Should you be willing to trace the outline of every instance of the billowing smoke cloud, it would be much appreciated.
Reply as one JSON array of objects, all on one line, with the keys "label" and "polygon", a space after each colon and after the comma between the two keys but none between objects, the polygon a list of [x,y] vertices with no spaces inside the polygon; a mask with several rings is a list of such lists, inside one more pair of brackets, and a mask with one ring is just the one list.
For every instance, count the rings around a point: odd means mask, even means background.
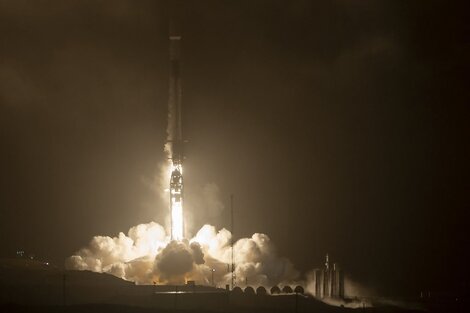
[{"label": "billowing smoke cloud", "polygon": [[[214,282],[219,285],[224,285],[230,282],[231,276],[229,264],[231,263],[231,249],[230,245],[231,233],[225,229],[217,231],[214,226],[204,225],[192,240],[180,242],[171,241],[161,225],[152,222],[132,227],[127,234],[121,233],[115,237],[97,236],[92,239],[88,246],[78,251],[66,261],[66,265],[68,269],[87,270],[108,273],[141,284],[149,284],[153,282],[164,283],[183,283],[187,280],[194,280],[200,284],[210,284],[214,272]],[[234,252],[235,274],[237,282],[244,284],[246,280],[251,285],[261,285],[270,286],[280,283],[293,283],[298,277],[298,273],[289,260],[278,256],[272,243],[267,235],[257,233],[250,238],[243,238],[234,243]]]},{"label": "billowing smoke cloud", "polygon": [[[231,283],[232,275],[230,270],[232,261],[231,232],[223,228],[218,230],[213,226],[206,224],[190,240],[172,241],[164,227],[154,222],[131,227],[127,234],[120,232],[117,237],[95,236],[86,247],[81,249],[66,260],[67,269],[86,270],[107,273],[140,284],[183,284],[190,279],[200,284],[224,286]],[[234,243],[233,252],[235,283],[240,286],[263,286],[268,288],[277,285],[294,287],[301,284],[311,294],[311,278],[307,275],[307,280],[300,280],[299,273],[288,259],[278,255],[275,246],[266,234],[256,233],[248,238],[242,238]],[[224,209],[224,205],[219,199],[219,187],[211,182],[202,188],[199,207],[204,209],[202,216],[216,217]],[[155,189],[162,191],[169,178],[168,164],[161,164],[160,184]],[[346,305],[333,299],[328,299],[330,304]],[[346,281],[346,294],[351,286],[357,289]],[[348,301],[347,306],[360,305]],[[161,192],[163,197],[168,198],[167,192]]]},{"label": "billowing smoke cloud", "polygon": [[186,274],[192,272],[194,265],[203,264],[204,262],[204,255],[199,244],[195,242],[189,245],[184,242],[171,241],[155,258],[154,272],[160,274],[160,280],[173,283],[184,283],[185,277]]},{"label": "billowing smoke cloud", "polygon": [[[92,239],[87,247],[81,249],[67,259],[66,264],[67,269],[84,270],[107,273],[140,284],[183,284],[189,280],[194,280],[198,284],[211,285],[214,278],[214,284],[218,286],[224,286],[231,283],[230,265],[232,260],[231,241],[231,233],[225,228],[218,230],[213,226],[205,224],[192,239],[180,241],[170,241],[170,237],[161,225],[152,222],[132,227],[126,236],[122,231],[117,237],[97,236]],[[307,293],[314,294],[313,278],[307,274],[306,280],[299,280],[299,273],[288,259],[278,256],[275,247],[267,234],[255,233],[249,238],[242,238],[234,243],[235,282],[239,286],[263,286],[267,288],[277,285],[283,286],[288,285],[293,288],[298,285],[302,285]],[[345,282],[345,294],[355,299],[346,301],[335,298],[325,298],[321,300],[331,305],[344,306],[353,308],[373,306],[371,302],[363,296],[373,297],[372,291],[346,277]]]},{"label": "billowing smoke cloud", "polygon": [[176,241],[172,241],[158,254],[155,260],[155,271],[161,273],[162,278],[168,280],[177,277],[179,277],[191,271],[193,267],[193,260],[192,256],[190,252],[184,244]]},{"label": "billowing smoke cloud", "polygon": [[[243,238],[237,241],[234,245],[234,253],[235,273],[237,281],[241,283],[247,281],[251,285],[260,285],[271,286],[283,282],[292,282],[298,278],[299,274],[292,264],[289,260],[278,256],[274,246],[270,239],[267,235],[256,233],[250,238]],[[224,229],[217,232],[214,226],[204,225],[192,240],[199,243],[207,252],[210,257],[220,263],[227,264],[231,264],[231,251],[230,244],[231,234],[228,230]],[[228,283],[232,274],[228,273],[221,277],[221,280]],[[207,261],[216,268],[217,264]],[[220,269],[222,273],[226,273],[227,270]]]},{"label": "billowing smoke cloud", "polygon": [[193,259],[196,264],[201,264],[205,263],[204,257],[204,253],[202,251],[200,244],[196,242],[194,242],[190,244],[190,249],[191,247]]},{"label": "billowing smoke cloud", "polygon": [[67,259],[66,264],[66,268],[81,270],[89,270],[97,272],[106,272],[122,278],[140,283],[148,283],[152,281],[153,274],[152,269],[155,257],[160,250],[167,245],[167,239],[164,228],[156,223],[152,222],[147,224],[141,224],[130,229],[127,236],[123,232],[119,233],[117,237],[99,236],[95,236],[90,242],[88,246],[80,250],[74,255]]}]

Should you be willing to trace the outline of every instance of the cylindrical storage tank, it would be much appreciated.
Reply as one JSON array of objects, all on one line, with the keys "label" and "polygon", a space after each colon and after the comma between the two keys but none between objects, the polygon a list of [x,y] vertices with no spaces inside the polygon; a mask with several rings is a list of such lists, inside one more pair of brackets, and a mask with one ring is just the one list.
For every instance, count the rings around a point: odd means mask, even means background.
[{"label": "cylindrical storage tank", "polygon": [[304,288],[301,286],[299,285],[295,287],[294,292],[298,294],[304,294]]},{"label": "cylindrical storage tank", "polygon": [[293,291],[291,287],[289,286],[284,286],[282,289],[282,293],[284,293],[288,294],[293,293]]},{"label": "cylindrical storage tank", "polygon": [[280,288],[277,286],[273,286],[270,291],[270,292],[272,295],[276,294],[280,294],[281,292]]},{"label": "cylindrical storage tank", "polygon": [[344,298],[344,274],[342,270],[338,267],[336,267],[335,274],[335,278],[334,276],[335,281],[335,285],[336,287],[334,296],[340,298]]},{"label": "cylindrical storage tank", "polygon": [[249,286],[245,288],[244,292],[245,294],[254,295],[255,293],[254,289],[252,288],[254,287]]},{"label": "cylindrical storage tank", "polygon": [[314,279],[314,296],[318,298],[322,298],[323,296],[323,280],[324,278],[323,271],[319,269],[315,269],[313,273]]},{"label": "cylindrical storage tank", "polygon": [[241,288],[239,287],[234,287],[231,292],[235,294],[242,294],[243,292]]},{"label": "cylindrical storage tank", "polygon": [[261,286],[259,286],[256,290],[256,294],[259,295],[266,295],[267,293],[267,291],[265,287]]}]

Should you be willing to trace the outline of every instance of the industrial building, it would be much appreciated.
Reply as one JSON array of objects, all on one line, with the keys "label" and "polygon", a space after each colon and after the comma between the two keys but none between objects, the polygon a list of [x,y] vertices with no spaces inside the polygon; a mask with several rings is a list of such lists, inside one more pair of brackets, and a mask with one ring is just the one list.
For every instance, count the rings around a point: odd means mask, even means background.
[{"label": "industrial building", "polygon": [[326,298],[344,298],[344,273],[337,263],[330,264],[329,260],[329,256],[327,253],[325,261],[325,267],[322,269],[315,269],[313,272],[314,296],[321,299]]}]

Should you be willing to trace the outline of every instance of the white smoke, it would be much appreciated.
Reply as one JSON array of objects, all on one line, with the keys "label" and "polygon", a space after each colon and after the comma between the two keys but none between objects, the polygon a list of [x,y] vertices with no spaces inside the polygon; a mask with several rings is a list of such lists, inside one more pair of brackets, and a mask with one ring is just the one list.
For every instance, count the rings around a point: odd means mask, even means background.
[{"label": "white smoke", "polygon": [[141,224],[130,229],[127,235],[121,232],[117,237],[100,236],[96,236],[92,239],[87,247],[81,249],[75,254],[67,259],[66,263],[66,267],[70,269],[86,270],[109,273],[122,278],[140,283],[146,283],[151,281],[152,273],[151,269],[157,254],[167,243],[167,236],[163,227],[156,223],[152,222],[147,224]]},{"label": "white smoke", "polygon": [[[120,278],[140,284],[183,284],[189,280],[194,280],[198,284],[224,286],[231,283],[232,274],[230,270],[232,259],[231,239],[232,235],[226,228],[219,229],[207,224],[200,228],[192,239],[179,242],[170,240],[168,229],[155,222],[130,227],[127,235],[121,232],[116,237],[102,236],[95,236],[88,245],[67,259],[66,264],[67,269],[84,270],[111,274]],[[307,293],[313,294],[311,277],[307,276],[306,280],[299,280],[299,273],[288,259],[278,255],[273,243],[266,234],[256,233],[248,238],[242,238],[234,243],[233,253],[235,284],[239,286],[263,286],[268,289],[276,285],[294,287],[301,284]],[[219,199],[219,188],[215,183],[205,184],[201,192],[198,209],[202,216],[217,217],[225,207]],[[168,192],[164,192],[164,186],[168,184],[170,175],[168,162],[160,164],[160,173],[154,181],[154,187],[168,203]],[[347,296],[361,296],[363,288],[347,279],[345,283],[345,291]],[[350,301],[346,303],[338,299],[323,299],[330,304],[357,307],[364,305],[364,301]]]},{"label": "white smoke", "polygon": [[[230,265],[232,261],[231,232],[224,228],[218,230],[213,226],[205,224],[191,240],[170,241],[170,236],[161,225],[151,222],[130,228],[126,236],[122,231],[115,237],[95,236],[86,247],[79,250],[66,260],[66,269],[87,270],[103,273],[108,273],[137,284],[183,284],[189,280],[194,280],[197,284],[223,286],[231,283]],[[234,243],[233,256],[235,267],[235,284],[242,287],[248,286],[263,286],[268,290],[273,286],[289,286],[293,288],[298,285],[303,286],[306,293],[314,295],[313,278],[308,274],[305,280],[299,280],[299,273],[288,259],[279,256],[270,238],[266,234],[256,233],[249,238],[242,238]],[[348,299],[328,298],[319,299],[331,305],[353,308],[369,307],[374,306],[370,300],[374,295],[372,291],[346,277],[345,282],[345,292]]]},{"label": "white smoke", "polygon": [[[231,277],[229,264],[231,263],[231,249],[230,245],[231,233],[225,229],[217,231],[214,226],[204,225],[191,240],[182,242],[170,241],[169,236],[161,225],[153,222],[146,224],[142,224],[131,228],[126,236],[122,231],[117,237],[96,236],[92,239],[87,247],[81,249],[67,259],[66,265],[67,269],[87,270],[112,274],[118,277],[141,284],[162,283],[183,283],[187,280],[194,280],[200,284],[211,284],[213,274],[215,284],[221,286],[230,283]],[[272,243],[267,235],[257,233],[250,238],[243,238],[234,243],[234,257],[236,281],[243,285],[247,280],[250,285],[263,285],[268,287],[281,283],[293,283],[298,277],[298,273],[289,260],[278,256]]]}]

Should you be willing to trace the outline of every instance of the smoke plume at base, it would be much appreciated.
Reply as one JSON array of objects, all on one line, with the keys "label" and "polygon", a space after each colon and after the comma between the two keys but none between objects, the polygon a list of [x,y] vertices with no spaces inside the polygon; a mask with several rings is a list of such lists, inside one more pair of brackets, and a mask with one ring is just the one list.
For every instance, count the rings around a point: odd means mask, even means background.
[{"label": "smoke plume at base", "polygon": [[[111,274],[126,280],[133,281],[138,284],[165,283],[184,283],[188,280],[194,280],[199,284],[211,284],[214,274],[214,284],[219,285],[229,284],[232,274],[228,271],[231,260],[231,249],[230,245],[231,233],[225,229],[217,231],[215,227],[210,225],[204,225],[198,232],[195,237],[188,241],[170,241],[169,236],[161,225],[152,222],[133,227],[128,231],[127,235],[121,232],[116,237],[102,236],[95,236],[86,247],[82,248],[66,260],[66,268],[77,270],[87,270]],[[278,256],[272,243],[267,235],[255,233],[251,238],[242,238],[234,244],[235,275],[240,282],[249,281],[249,285],[258,285],[271,286],[280,283],[292,283],[298,278],[299,273],[288,259]]]},{"label": "smoke plume at base", "polygon": [[[145,224],[141,224],[130,228],[127,235],[121,232],[116,237],[102,236],[95,236],[86,247],[82,248],[66,260],[66,268],[73,270],[86,270],[110,274],[137,284],[184,284],[189,280],[193,280],[199,285],[213,285],[221,287],[231,283],[232,274],[230,270],[231,258],[231,232],[224,228],[218,230],[213,226],[205,224],[191,240],[171,241],[170,236],[160,224],[153,222]],[[289,286],[293,289],[298,285],[302,286],[307,294],[315,295],[313,279],[309,272],[303,280],[299,278],[299,273],[289,259],[279,256],[270,238],[266,234],[256,233],[249,238],[242,238],[234,243],[235,285],[244,287],[248,285],[256,287],[262,286],[269,290],[274,286]],[[334,298],[320,298],[320,300],[330,305],[354,308],[374,306],[369,300],[373,295],[373,291],[346,277],[345,282],[345,292],[349,300]]]}]

